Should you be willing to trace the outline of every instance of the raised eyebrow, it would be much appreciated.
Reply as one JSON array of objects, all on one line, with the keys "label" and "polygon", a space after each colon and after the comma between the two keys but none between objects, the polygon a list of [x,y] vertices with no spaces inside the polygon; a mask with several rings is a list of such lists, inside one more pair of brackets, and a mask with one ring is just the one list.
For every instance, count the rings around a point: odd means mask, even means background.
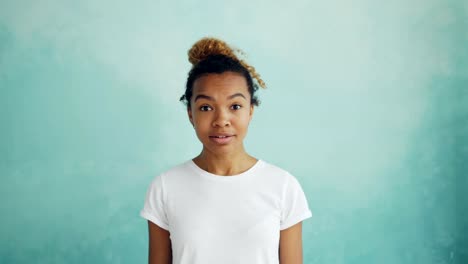
[{"label": "raised eyebrow", "polygon": [[194,102],[198,101],[196,100],[203,98],[211,101],[215,100],[211,97],[203,94],[200,94],[196,96]]},{"label": "raised eyebrow", "polygon": [[[194,102],[195,102],[199,99],[203,98],[211,101],[215,101],[214,100],[212,97],[202,94],[200,94],[196,96]],[[226,98],[228,99],[232,99],[236,97],[242,97],[247,100],[245,96],[241,93],[238,93],[231,95]]]},{"label": "raised eyebrow", "polygon": [[247,100],[245,96],[241,93],[237,93],[235,94],[234,94],[230,96],[227,97],[228,99],[232,99],[236,97],[242,97]]}]

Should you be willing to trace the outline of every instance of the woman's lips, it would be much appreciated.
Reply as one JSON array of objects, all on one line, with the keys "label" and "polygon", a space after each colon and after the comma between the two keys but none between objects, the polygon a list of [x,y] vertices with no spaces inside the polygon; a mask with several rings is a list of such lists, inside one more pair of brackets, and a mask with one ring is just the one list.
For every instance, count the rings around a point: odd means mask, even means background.
[{"label": "woman's lips", "polygon": [[214,136],[210,136],[210,139],[214,142],[218,144],[225,144],[229,143],[232,139],[233,136],[228,136],[219,138]]}]

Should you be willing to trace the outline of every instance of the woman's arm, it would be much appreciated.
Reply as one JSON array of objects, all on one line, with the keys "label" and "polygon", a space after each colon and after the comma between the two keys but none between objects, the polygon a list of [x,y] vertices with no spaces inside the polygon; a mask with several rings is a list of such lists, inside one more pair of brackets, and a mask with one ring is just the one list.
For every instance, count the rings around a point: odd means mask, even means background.
[{"label": "woman's arm", "polygon": [[280,264],[303,264],[302,247],[302,222],[300,222],[284,230],[280,230],[280,239],[279,254]]},{"label": "woman's arm", "polygon": [[148,264],[172,264],[172,250],[169,231],[166,230],[158,226],[150,221],[148,221],[149,239],[149,249]]}]

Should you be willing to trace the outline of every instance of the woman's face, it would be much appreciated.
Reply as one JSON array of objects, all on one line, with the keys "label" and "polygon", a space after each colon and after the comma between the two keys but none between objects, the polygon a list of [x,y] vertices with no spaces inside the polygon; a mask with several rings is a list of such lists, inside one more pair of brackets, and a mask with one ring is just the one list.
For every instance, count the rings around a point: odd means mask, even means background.
[{"label": "woman's face", "polygon": [[253,115],[254,106],[249,103],[251,99],[248,90],[247,83],[244,76],[234,72],[225,72],[221,74],[211,74],[205,75],[196,79],[193,85],[193,92],[191,100],[191,107],[188,111],[189,118],[195,129],[197,136],[202,143],[204,148],[214,153],[231,153],[243,150],[243,141],[247,133],[249,123]]}]

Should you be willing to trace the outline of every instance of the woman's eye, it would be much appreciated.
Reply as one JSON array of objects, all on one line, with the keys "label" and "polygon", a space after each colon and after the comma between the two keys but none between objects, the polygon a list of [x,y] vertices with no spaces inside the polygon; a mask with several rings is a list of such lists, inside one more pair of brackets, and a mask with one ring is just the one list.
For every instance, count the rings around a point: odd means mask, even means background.
[{"label": "woman's eye", "polygon": [[235,110],[239,110],[242,106],[238,104],[234,104],[236,105],[233,105],[233,107]]},{"label": "woman's eye", "polygon": [[202,106],[200,108],[201,111],[208,111],[210,107],[206,105]]}]

